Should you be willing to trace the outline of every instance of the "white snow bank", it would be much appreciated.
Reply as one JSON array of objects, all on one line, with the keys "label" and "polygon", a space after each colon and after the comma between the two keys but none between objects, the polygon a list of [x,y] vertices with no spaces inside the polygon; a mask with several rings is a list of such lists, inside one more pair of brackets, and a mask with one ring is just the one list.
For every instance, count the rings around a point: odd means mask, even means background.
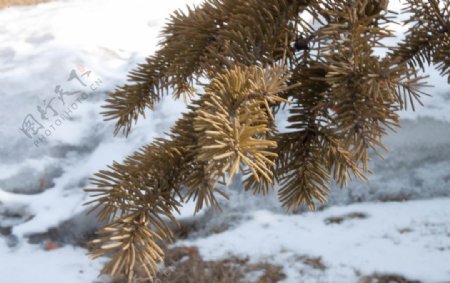
[{"label": "white snow bank", "polygon": [[[277,214],[264,210],[255,211],[250,214],[250,220],[245,220],[235,228],[200,239],[180,241],[177,245],[196,245],[204,259],[214,260],[230,255],[249,256],[252,261],[265,261],[282,265],[287,276],[283,283],[314,282],[358,282],[358,277],[375,273],[393,273],[424,282],[446,282],[450,277],[450,204],[450,198],[392,203],[364,203],[341,207],[332,207],[319,212],[311,212],[300,215],[291,215]],[[0,236],[0,272],[3,282],[25,283],[34,282],[94,282],[97,275],[105,259],[92,261],[85,255],[86,251],[80,248],[67,247],[46,251],[40,245],[31,245],[21,242],[14,248],[8,248]],[[323,271],[312,267],[304,259],[317,259],[326,267]]]},{"label": "white snow bank", "polygon": [[[172,11],[200,1],[196,0],[174,0],[162,2],[139,0],[124,1],[120,0],[96,0],[90,1],[72,0],[68,1],[53,1],[35,6],[15,7],[0,10],[0,88],[0,111],[2,143],[0,147],[0,187],[8,192],[34,194],[22,197],[18,195],[22,208],[35,217],[29,221],[14,227],[14,233],[21,235],[33,232],[42,232],[81,211],[81,204],[86,201],[86,194],[81,190],[88,185],[87,178],[114,161],[120,161],[139,147],[162,135],[174,122],[185,108],[183,101],[174,101],[166,97],[157,106],[155,111],[146,115],[147,119],[141,119],[128,138],[113,136],[113,122],[105,122],[100,114],[105,96],[105,92],[113,90],[115,85],[125,82],[127,72],[141,62],[156,49],[160,30]],[[72,109],[71,118],[59,126],[52,111],[48,109],[49,120],[43,121],[38,109],[55,97],[54,88],[60,84],[65,91],[84,91],[88,90],[75,81],[67,82],[71,70],[79,72],[90,70],[92,75],[82,78],[87,82],[102,81],[97,90],[88,92],[89,98],[77,103],[77,109]],[[45,142],[35,145],[36,138],[30,139],[19,129],[28,113],[44,126],[38,134],[50,133]],[[76,102],[75,97],[65,97],[66,105],[54,98],[52,105],[58,114],[63,114],[70,102]],[[14,195],[1,193],[0,203],[6,203]]]},{"label": "white snow bank", "polygon": [[[357,274],[368,275],[376,272],[400,274],[410,279],[420,280],[424,282],[441,282],[448,281],[450,276],[450,198],[421,201],[414,201],[394,203],[364,203],[341,207],[332,207],[320,212],[311,212],[300,215],[283,215],[264,210],[251,212],[251,220],[242,223],[236,228],[204,238],[182,241],[176,245],[198,245],[201,255],[208,259],[214,260],[230,255],[249,256],[252,261],[267,261],[281,265],[288,277],[284,282],[357,282]],[[310,258],[319,257],[326,267],[325,271],[315,270],[300,259],[306,256]],[[340,216],[344,218],[340,224],[336,223]]]},{"label": "white snow bank", "polygon": [[0,237],[0,270],[1,282],[10,283],[30,283],[34,282],[39,283],[74,283],[87,282],[91,283],[96,281],[104,260],[99,260],[93,261],[86,255],[86,251],[82,248],[64,247],[48,251],[44,251],[40,246],[25,244],[15,249],[10,249],[5,246]]}]

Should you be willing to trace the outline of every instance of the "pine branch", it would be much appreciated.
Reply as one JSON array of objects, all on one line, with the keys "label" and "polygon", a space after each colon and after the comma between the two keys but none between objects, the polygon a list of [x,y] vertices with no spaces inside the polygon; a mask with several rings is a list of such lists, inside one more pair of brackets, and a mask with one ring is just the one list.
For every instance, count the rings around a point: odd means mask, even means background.
[{"label": "pine branch", "polygon": [[[155,277],[158,268],[158,264],[163,261],[164,252],[157,243],[157,240],[169,240],[173,238],[170,230],[161,219],[149,219],[148,214],[136,212],[123,217],[115,221],[96,233],[101,237],[91,241],[91,244],[99,245],[99,248],[91,253],[92,258],[108,255],[112,255],[111,259],[104,267],[101,272],[110,275],[114,277],[120,274],[126,274],[129,282],[133,282],[134,275],[137,270],[143,270],[150,280]],[[147,226],[151,223],[158,223],[159,233],[155,232]]]},{"label": "pine branch", "polygon": [[[115,163],[106,170],[101,170],[91,182],[98,188],[85,190],[94,194],[95,199],[87,204],[96,204],[92,210],[98,210],[99,219],[108,223],[103,230],[114,234],[92,241],[100,246],[92,252],[94,256],[100,256],[112,249],[116,251],[113,258],[103,271],[109,273],[113,276],[118,272],[126,273],[131,279],[137,266],[146,265],[145,258],[155,255],[161,256],[157,245],[149,238],[147,255],[136,252],[142,252],[140,236],[143,233],[157,235],[161,238],[172,239],[170,230],[162,217],[165,217],[176,223],[173,213],[181,205],[180,201],[186,201],[192,198],[196,201],[196,212],[205,206],[217,206],[216,193],[223,194],[218,187],[221,179],[228,176],[229,180],[239,171],[256,179],[256,183],[272,185],[274,160],[277,155],[271,150],[278,145],[275,141],[267,139],[273,117],[270,106],[285,101],[277,94],[290,89],[286,84],[287,76],[283,67],[277,67],[264,69],[256,67],[241,67],[235,66],[212,80],[205,88],[206,93],[190,107],[191,112],[185,114],[173,127],[168,139],[159,139],[127,158],[123,164]],[[156,267],[155,262],[151,261],[148,267],[150,278]],[[149,230],[148,225],[156,227],[156,231]],[[182,194],[183,188],[188,191]]]},{"label": "pine branch", "polygon": [[[287,36],[292,42],[295,30],[288,25],[306,5],[307,1],[269,1],[249,0],[244,6],[240,0],[230,0],[226,1],[207,1],[196,9],[189,9],[186,14],[178,10],[171,16],[170,21],[163,30],[164,37],[160,44],[161,48],[129,75],[129,83],[116,89],[109,97],[103,113],[107,120],[116,120],[115,134],[122,132],[128,136],[132,125],[140,116],[144,116],[145,109],[153,110],[154,105],[159,101],[162,95],[172,89],[175,98],[186,95],[191,96],[195,91],[193,84],[196,79],[203,76],[211,77],[235,64],[252,65],[256,64],[269,65],[283,58]],[[249,14],[248,7],[253,7]],[[291,54],[285,55],[291,59]]]},{"label": "pine branch", "polygon": [[450,84],[450,60],[448,55],[450,48],[450,4],[448,1],[434,0],[429,1],[413,0],[407,0],[403,13],[412,13],[411,17],[403,24],[410,26],[406,34],[406,38],[396,47],[391,50],[390,56],[398,64],[406,63],[413,67],[417,66],[424,70],[426,64],[436,64],[442,75],[447,76]]},{"label": "pine branch", "polygon": [[[113,256],[102,272],[113,275],[126,274],[130,283],[137,268],[143,268],[151,280],[163,255],[158,242],[173,239],[168,222],[176,222],[174,215],[183,202],[194,199],[197,212],[204,207],[219,207],[218,194],[227,198],[223,190],[238,172],[245,176],[244,189],[264,194],[279,184],[278,194],[282,205],[292,211],[305,204],[314,209],[318,202],[325,203],[332,181],[344,188],[353,177],[365,180],[371,153],[386,149],[381,141],[389,129],[394,130],[399,126],[399,111],[420,104],[426,85],[414,66],[434,62],[445,76],[449,71],[448,2],[435,0],[425,1],[409,0],[405,11],[413,14],[407,23],[412,25],[404,42],[383,58],[375,55],[375,48],[385,48],[382,41],[394,35],[386,26],[392,22],[387,0],[310,0],[247,0],[208,0],[199,7],[175,12],[164,29],[160,49],[129,75],[130,84],[118,88],[108,99],[104,116],[117,122],[115,132],[129,133],[132,124],[171,90],[176,98],[195,94],[194,83],[200,78],[208,80],[203,93],[188,106],[189,111],[180,118],[165,138],[157,139],[123,161],[98,172],[92,181],[95,188],[86,190],[95,198],[91,203],[99,218],[107,223],[98,239],[93,241],[95,248],[92,253],[96,257],[106,255]],[[274,114],[285,104],[290,104],[288,132],[278,132]],[[308,23],[305,19],[307,13],[314,17],[315,24]]]}]

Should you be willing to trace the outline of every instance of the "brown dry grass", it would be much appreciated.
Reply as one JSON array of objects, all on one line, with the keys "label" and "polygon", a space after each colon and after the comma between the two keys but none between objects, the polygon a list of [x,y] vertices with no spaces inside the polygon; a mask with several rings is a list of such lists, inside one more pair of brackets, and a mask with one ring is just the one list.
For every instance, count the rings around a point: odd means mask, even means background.
[{"label": "brown dry grass", "polygon": [[368,276],[364,276],[360,278],[359,283],[421,283],[419,282],[421,281],[408,279],[402,276],[395,274],[380,274],[376,273]]},{"label": "brown dry grass", "polygon": [[[284,279],[285,275],[282,271],[282,267],[273,265],[268,263],[250,263],[248,258],[230,257],[222,260],[214,261],[206,261],[201,258],[196,247],[177,247],[172,249],[167,250],[165,262],[165,268],[160,272],[159,276],[160,282],[169,283],[275,283]],[[245,275],[254,272],[260,275],[249,282]]]},{"label": "brown dry grass", "polygon": [[48,2],[48,0],[0,0],[0,8],[5,8],[13,6],[16,6],[31,5],[46,2]]},{"label": "brown dry grass", "polygon": [[[164,267],[158,274],[156,279],[152,283],[276,283],[286,278],[286,276],[282,271],[282,267],[263,262],[257,263],[250,263],[248,258],[241,258],[232,256],[225,259],[214,261],[206,261],[200,256],[197,247],[174,247],[176,248],[165,249],[165,260]],[[141,272],[138,272],[136,282],[143,283],[149,283],[152,282],[139,276]],[[122,277],[113,279],[113,283],[124,283],[127,281]],[[254,275],[252,279],[248,278],[249,273]]]}]

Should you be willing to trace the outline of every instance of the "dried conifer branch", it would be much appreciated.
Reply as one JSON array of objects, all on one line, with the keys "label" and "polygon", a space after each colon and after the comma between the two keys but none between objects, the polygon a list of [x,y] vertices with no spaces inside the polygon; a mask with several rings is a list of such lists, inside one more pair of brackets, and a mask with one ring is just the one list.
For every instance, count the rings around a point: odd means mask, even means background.
[{"label": "dried conifer branch", "polygon": [[[132,124],[170,90],[176,99],[195,93],[194,82],[201,77],[210,82],[204,86],[204,92],[188,106],[189,111],[177,121],[166,138],[157,139],[123,161],[98,172],[92,180],[93,209],[106,224],[93,244],[93,256],[111,255],[111,259],[102,272],[113,275],[125,274],[131,283],[138,268],[143,269],[151,281],[164,254],[159,247],[160,241],[170,241],[174,238],[167,222],[176,222],[174,215],[183,202],[191,199],[196,202],[196,212],[205,207],[219,207],[218,195],[227,197],[223,190],[239,172],[245,176],[244,189],[263,194],[276,187],[281,204],[291,211],[304,204],[314,209],[318,202],[325,203],[332,182],[344,188],[351,178],[364,179],[369,170],[370,152],[378,153],[385,148],[382,141],[388,129],[395,130],[399,125],[398,111],[415,106],[425,94],[422,89],[427,86],[414,67],[430,63],[436,64],[444,76],[449,74],[449,2],[436,0],[426,1],[407,0],[405,12],[413,14],[407,23],[412,25],[405,40],[382,57],[376,55],[375,48],[386,48],[382,41],[394,35],[386,26],[393,21],[387,9],[388,0],[266,0],[207,0],[200,7],[175,12],[164,29],[160,49],[129,75],[129,84],[118,88],[107,100],[105,118],[116,120],[116,132],[129,133]],[[281,132],[276,128],[275,115],[282,105],[290,104],[288,131]],[[307,13],[314,18],[314,25],[305,20]]]},{"label": "dried conifer branch", "polygon": [[[349,151],[342,147],[342,139],[337,130],[331,115],[335,106],[330,98],[334,94],[330,93],[330,85],[324,80],[327,72],[323,65],[307,61],[295,69],[291,78],[292,81],[301,81],[303,85],[289,91],[288,95],[294,98],[295,105],[290,111],[289,119],[291,131],[279,135],[277,176],[280,187],[279,194],[282,204],[292,210],[296,210],[300,204],[307,203],[312,209],[316,205],[314,200],[325,201],[328,194],[328,187],[332,176],[339,185],[345,186],[352,174],[361,179],[365,178],[360,171],[357,162],[353,160],[352,156]],[[304,178],[313,172],[319,172],[309,179]]]},{"label": "dried conifer branch", "polygon": [[[284,50],[285,37],[293,38],[295,30],[288,25],[306,5],[307,1],[266,1],[252,0],[246,1],[244,6],[240,0],[219,1],[215,0],[206,2],[196,9],[190,9],[185,13],[177,11],[171,16],[170,21],[163,30],[164,37],[160,44],[161,48],[129,75],[129,83],[116,89],[109,97],[103,113],[108,120],[116,120],[115,134],[122,131],[126,136],[131,129],[132,123],[137,121],[139,117],[144,115],[145,109],[153,109],[154,104],[158,102],[162,95],[172,88],[175,98],[186,94],[189,96],[194,92],[193,81],[200,76],[212,76],[225,68],[235,64],[251,65],[255,64],[270,65],[276,60],[281,60]],[[248,14],[248,7],[253,7]]]},{"label": "dried conifer branch", "polygon": [[[212,80],[205,88],[206,93],[190,107],[191,112],[184,114],[172,129],[168,139],[159,139],[127,158],[123,164],[115,163],[106,170],[101,170],[91,182],[98,188],[85,190],[92,193],[95,199],[87,204],[95,203],[93,210],[98,210],[99,219],[108,223],[101,233],[107,235],[91,242],[97,247],[93,252],[94,257],[101,256],[113,251],[114,255],[103,271],[113,276],[119,273],[126,273],[131,281],[136,268],[141,267],[148,271],[147,275],[151,278],[162,255],[155,239],[172,240],[172,235],[164,217],[176,223],[173,213],[182,204],[179,202],[193,198],[196,202],[196,212],[204,206],[219,206],[215,194],[223,194],[218,187],[220,180],[228,176],[229,180],[238,172],[242,172],[255,178],[256,183],[272,184],[274,160],[277,155],[272,149],[278,145],[275,141],[267,139],[273,117],[271,106],[286,101],[276,94],[291,89],[285,85],[288,78],[283,67],[265,68],[235,66]],[[142,235],[155,236],[142,243]],[[143,251],[142,246],[146,244],[151,246]]]},{"label": "dried conifer branch", "polygon": [[227,174],[229,182],[242,166],[247,167],[257,181],[263,179],[271,185],[273,178],[273,173],[270,168],[274,166],[272,159],[277,155],[269,149],[277,147],[276,141],[266,139],[270,131],[270,121],[273,117],[270,106],[285,100],[276,95],[285,89],[285,80],[283,76],[284,70],[280,68],[265,70],[258,68],[252,67],[250,68],[235,68],[213,80],[211,84],[206,87],[206,93],[202,98],[194,124],[195,131],[199,133],[199,151],[197,157],[199,161],[208,162],[207,170],[216,172],[221,176]]},{"label": "dried conifer branch", "polygon": [[[322,56],[327,73],[324,79],[330,86],[331,96],[335,109],[332,119],[341,132],[344,138],[344,143],[342,147],[352,152],[354,160],[362,162],[362,169],[368,172],[369,148],[377,152],[377,148],[384,148],[380,139],[386,134],[386,128],[398,127],[398,109],[406,104],[400,92],[408,93],[412,98],[418,98],[421,78],[417,76],[415,71],[404,67],[395,74],[386,61],[374,55],[374,48],[382,46],[381,40],[394,35],[383,24],[385,20],[385,7],[374,14],[370,1],[359,1],[346,4],[342,1],[342,6],[333,7],[329,14],[333,14],[335,21],[331,21],[327,27],[322,28],[321,35],[323,41]],[[395,85],[397,89],[390,86]]]},{"label": "dried conifer branch", "polygon": [[429,1],[415,0],[406,0],[407,4],[403,12],[407,13],[411,13],[411,17],[404,23],[410,25],[405,40],[397,47],[393,49],[390,55],[398,64],[407,63],[413,66],[419,66],[423,71],[426,64],[436,64],[442,75],[447,76],[450,84],[450,19],[450,3],[446,0],[433,0]]},{"label": "dried conifer branch", "polygon": [[129,282],[133,282],[134,274],[137,269],[143,270],[150,280],[155,276],[158,269],[158,263],[162,262],[164,253],[155,241],[166,239],[172,239],[172,235],[168,227],[163,226],[164,232],[160,230],[160,234],[153,231],[148,226],[151,222],[146,214],[137,212],[126,216],[110,224],[96,233],[103,236],[101,236],[90,243],[95,244],[100,244],[100,247],[92,253],[92,257],[95,258],[106,255],[112,255],[111,259],[104,267],[101,272],[108,274],[114,277],[120,274],[126,274]]}]

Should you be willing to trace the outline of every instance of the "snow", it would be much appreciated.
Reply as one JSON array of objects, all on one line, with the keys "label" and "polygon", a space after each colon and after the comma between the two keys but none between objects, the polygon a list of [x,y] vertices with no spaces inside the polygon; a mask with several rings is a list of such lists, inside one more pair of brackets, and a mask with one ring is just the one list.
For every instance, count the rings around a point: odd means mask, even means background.
[{"label": "snow", "polygon": [[[100,114],[106,92],[125,81],[127,72],[155,50],[161,28],[170,12],[194,1],[174,0],[158,3],[142,0],[121,1],[116,0],[74,1],[56,1],[29,7],[16,7],[0,10],[0,86],[0,100],[0,111],[2,143],[0,147],[0,211],[20,215],[19,219],[0,218],[0,227],[13,225],[12,232],[19,245],[11,249],[6,246],[10,238],[0,236],[0,281],[17,283],[40,282],[94,282],[104,260],[91,261],[87,256],[85,249],[67,246],[47,253],[39,246],[28,244],[24,236],[42,232],[82,213],[87,196],[82,190],[87,184],[87,178],[100,169],[104,168],[114,160],[119,161],[139,147],[162,135],[179,116],[185,108],[184,102],[164,98],[153,113],[147,113],[147,120],[141,120],[127,139],[123,137],[113,137],[113,122],[105,123]],[[77,103],[77,110],[72,109],[71,118],[51,132],[50,136],[36,147],[19,129],[25,116],[30,113],[39,118],[38,106],[55,96],[54,89],[58,84],[70,91],[88,90],[79,85],[66,83],[71,70],[89,69],[92,73],[88,80],[91,84],[99,78],[102,82],[96,91],[88,91],[89,97]],[[66,105],[54,103],[57,112],[62,113],[76,100],[66,96]],[[181,212],[193,215],[193,206],[188,204]]]},{"label": "snow", "polygon": [[[0,106],[0,118],[7,122],[1,124],[0,131],[5,141],[0,147],[2,181],[0,187],[15,192],[31,194],[47,190],[43,193],[30,196],[27,203],[29,210],[37,216],[30,221],[14,227],[14,232],[21,235],[33,232],[42,232],[68,218],[83,208],[79,205],[86,200],[86,195],[82,190],[92,173],[104,168],[114,160],[119,161],[169,128],[185,108],[183,102],[165,98],[157,107],[156,111],[147,115],[147,119],[141,120],[127,140],[123,137],[112,137],[113,122],[105,123],[100,113],[106,91],[125,81],[127,72],[155,50],[159,32],[166,18],[171,11],[193,1],[166,1],[167,3],[155,5],[148,1],[54,1],[34,7],[11,8],[0,11],[0,26],[4,27],[4,32],[0,33],[2,70],[0,97],[9,102]],[[30,140],[18,130],[25,116],[30,113],[39,118],[37,108],[43,99],[48,101],[54,96],[53,91],[57,84],[71,91],[87,91],[78,84],[66,82],[72,69],[91,70],[88,85],[100,79],[102,83],[96,92],[88,92],[89,97],[81,102],[66,96],[66,105],[57,104],[57,99],[53,104],[56,111],[63,114],[74,101],[77,108],[71,110],[71,120],[65,120],[61,126],[56,126],[58,116],[44,126],[51,131],[45,142],[36,143],[36,138]],[[24,182],[15,181],[29,171],[35,171],[31,179]],[[51,179],[52,186],[41,188],[41,179]],[[52,166],[58,167],[50,173],[45,170]],[[118,18],[127,19],[127,25],[123,24]],[[7,110],[15,107],[15,112]]]},{"label": "snow", "polygon": [[[278,214],[267,210],[250,211],[250,220],[244,221],[237,226],[224,232],[193,240],[179,241],[176,246],[197,246],[202,256],[208,260],[216,260],[232,255],[244,257],[249,256],[252,261],[265,261],[283,266],[288,278],[281,282],[357,282],[357,273],[368,275],[375,273],[400,274],[410,279],[426,282],[444,282],[450,278],[450,207],[450,198],[417,201],[384,203],[365,203],[331,207],[319,212],[310,212],[299,215]],[[299,259],[306,256],[310,258],[320,257],[326,267],[323,272],[319,272]],[[344,217],[341,223],[326,223],[332,217]],[[345,219],[345,217],[356,213],[362,218]]]},{"label": "snow", "polygon": [[[84,216],[87,195],[82,189],[89,185],[88,178],[114,161],[120,161],[139,147],[164,134],[186,108],[183,102],[164,97],[153,112],[146,112],[146,119],[140,119],[128,138],[113,136],[114,122],[105,122],[99,113],[107,92],[126,81],[126,73],[156,50],[160,31],[170,12],[187,4],[199,4],[202,0],[172,0],[161,2],[142,0],[58,0],[33,6],[15,7],[0,10],[0,117],[0,137],[0,227],[12,227],[11,235],[0,236],[0,281],[17,283],[40,282],[94,282],[104,259],[91,261],[86,255],[87,250],[69,245],[47,252],[41,246],[28,244],[28,236],[56,227],[69,238],[74,234],[76,239],[95,226],[92,216]],[[449,258],[450,251],[449,236],[450,156],[450,85],[430,67],[426,73],[431,73],[432,97],[423,98],[425,107],[401,113],[404,126],[397,134],[391,134],[384,140],[391,150],[384,161],[376,159],[372,162],[375,172],[368,183],[352,182],[346,191],[333,190],[329,203],[331,207],[319,212],[312,212],[300,215],[288,215],[280,208],[275,193],[265,197],[249,197],[238,184],[229,189],[232,200],[224,204],[224,212],[215,221],[238,223],[224,233],[178,243],[199,245],[203,255],[209,258],[218,258],[230,253],[251,255],[252,260],[265,259],[283,264],[288,275],[286,282],[310,281],[339,282],[354,282],[358,280],[355,270],[365,274],[373,272],[394,272],[429,282],[447,281],[450,277]],[[50,134],[44,141],[29,138],[19,129],[28,113],[40,119],[38,108],[52,99],[57,116],[48,111],[49,120],[39,120]],[[345,220],[342,224],[325,225],[326,217],[344,215],[352,212],[366,213],[369,218]],[[323,272],[311,269],[297,258],[304,255],[323,258],[327,269]],[[58,85],[66,91],[83,91],[85,95],[64,96],[65,104],[54,95]],[[196,205],[189,201],[181,210],[180,220],[190,219]],[[395,203],[366,203],[384,198],[393,199],[404,196],[408,199],[430,199]],[[80,76],[90,70],[89,76],[82,77],[86,87],[68,77],[73,69]],[[407,27],[392,26],[400,37]],[[400,1],[391,1],[392,9],[398,11]],[[66,111],[71,116],[57,124]],[[401,233],[397,231],[407,228],[411,232]],[[204,210],[195,217],[206,216]]]},{"label": "snow", "polygon": [[0,246],[0,271],[2,282],[12,283],[49,282],[55,283],[60,282],[72,283],[89,282],[98,282],[98,272],[101,268],[105,260],[99,260],[93,261],[87,257],[86,250],[69,246],[49,251],[43,251],[41,247],[36,245],[25,244],[15,249],[10,249],[2,244]]}]

